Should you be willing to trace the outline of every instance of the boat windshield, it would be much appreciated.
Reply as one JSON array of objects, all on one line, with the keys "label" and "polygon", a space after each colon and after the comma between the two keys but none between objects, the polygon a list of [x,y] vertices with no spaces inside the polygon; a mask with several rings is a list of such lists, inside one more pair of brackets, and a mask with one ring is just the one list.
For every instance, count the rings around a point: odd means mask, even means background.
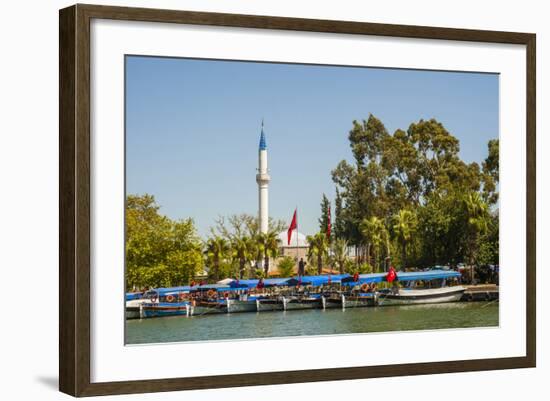
[{"label": "boat windshield", "polygon": [[146,299],[158,299],[158,292],[155,290],[148,290],[143,294],[143,298]]}]

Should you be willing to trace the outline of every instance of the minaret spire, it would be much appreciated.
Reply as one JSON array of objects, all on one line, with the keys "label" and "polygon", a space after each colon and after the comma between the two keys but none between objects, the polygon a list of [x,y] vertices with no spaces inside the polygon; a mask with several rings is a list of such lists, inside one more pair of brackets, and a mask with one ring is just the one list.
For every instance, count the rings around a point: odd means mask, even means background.
[{"label": "minaret spire", "polygon": [[261,131],[259,147],[259,151],[268,149],[267,148],[265,136],[264,131],[264,121],[262,117]]},{"label": "minaret spire", "polygon": [[264,130],[264,121],[262,120],[258,156],[258,173],[256,176],[256,181],[258,185],[259,195],[259,227],[261,233],[267,233],[269,228],[268,225],[269,216],[268,211],[268,186],[271,179],[268,173],[267,154],[267,145]]}]

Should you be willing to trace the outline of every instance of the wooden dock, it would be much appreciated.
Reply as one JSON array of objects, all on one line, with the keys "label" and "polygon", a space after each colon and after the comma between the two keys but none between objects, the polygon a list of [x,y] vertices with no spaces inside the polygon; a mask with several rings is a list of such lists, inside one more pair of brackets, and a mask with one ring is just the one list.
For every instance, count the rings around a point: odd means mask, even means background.
[{"label": "wooden dock", "polygon": [[461,298],[461,302],[489,301],[499,300],[499,287],[494,284],[484,284],[482,285],[473,285],[465,286],[466,290]]}]

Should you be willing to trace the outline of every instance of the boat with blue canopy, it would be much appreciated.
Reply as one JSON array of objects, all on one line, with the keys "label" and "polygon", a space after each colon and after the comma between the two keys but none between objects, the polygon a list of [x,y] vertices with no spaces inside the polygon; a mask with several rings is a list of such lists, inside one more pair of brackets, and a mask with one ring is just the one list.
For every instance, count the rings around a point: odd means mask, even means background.
[{"label": "boat with blue canopy", "polygon": [[[387,305],[405,305],[418,304],[437,303],[458,302],[462,297],[465,289],[460,283],[461,274],[453,270],[429,270],[421,272],[396,272],[396,276],[391,289],[381,290],[378,294],[378,306]],[[400,287],[399,283],[405,283]]]},{"label": "boat with blue canopy", "polygon": [[266,279],[233,280],[229,285],[234,288],[237,286],[245,286],[248,291],[240,291],[227,299],[229,313],[240,312],[262,311],[273,310],[282,310],[282,304],[278,298],[273,296],[272,291],[275,287],[288,287],[288,278],[270,278]]},{"label": "boat with blue canopy", "polygon": [[[425,271],[393,271],[391,280],[389,272],[354,275],[345,274],[298,276],[286,278],[251,279],[247,280],[227,279],[220,283],[152,289],[142,292],[126,293],[126,318],[137,318],[182,315],[191,316],[199,316],[215,313],[251,312],[304,309],[348,308],[370,306],[452,302],[460,300],[465,290],[460,284],[460,272],[448,269],[432,269]],[[378,289],[387,286],[391,281],[391,288]]]},{"label": "boat with blue canopy", "polygon": [[[152,289],[139,293],[130,293],[126,294],[126,319],[134,319],[146,317],[163,316],[167,316],[171,314],[179,315],[183,314],[187,315],[190,313],[187,305],[189,304],[189,294],[192,287],[188,286],[181,286],[177,287],[161,288]],[[161,304],[168,304],[170,307],[161,306]],[[158,309],[159,313],[154,312]]]}]

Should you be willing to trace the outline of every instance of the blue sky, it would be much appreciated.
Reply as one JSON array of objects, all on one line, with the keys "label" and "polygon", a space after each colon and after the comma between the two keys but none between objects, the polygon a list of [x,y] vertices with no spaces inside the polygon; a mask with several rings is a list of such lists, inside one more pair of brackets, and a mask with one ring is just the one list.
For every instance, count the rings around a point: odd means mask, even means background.
[{"label": "blue sky", "polygon": [[258,207],[257,185],[255,179],[261,120],[265,119],[270,175],[270,216],[290,222],[294,208],[298,206],[299,230],[307,234],[317,232],[321,197],[324,192],[333,201],[335,189],[329,174],[341,159],[352,160],[347,136],[353,120],[366,119],[371,112],[382,121],[391,134],[398,128],[406,130],[410,123],[423,119],[435,118],[460,140],[460,155],[466,162],[481,162],[486,156],[488,139],[498,138],[498,75],[486,74],[243,62],[128,56],[126,60],[126,182],[128,194],[154,194],[161,207],[161,212],[174,219],[193,217],[201,237],[207,235],[217,216],[238,213],[256,214]]}]

